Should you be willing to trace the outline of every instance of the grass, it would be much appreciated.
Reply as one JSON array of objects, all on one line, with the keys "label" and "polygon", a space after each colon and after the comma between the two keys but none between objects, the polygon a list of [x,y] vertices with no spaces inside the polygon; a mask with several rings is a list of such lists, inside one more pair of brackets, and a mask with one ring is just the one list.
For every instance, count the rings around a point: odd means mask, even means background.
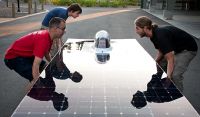
[{"label": "grass", "polygon": [[73,3],[78,3],[82,6],[89,7],[126,7],[128,5],[138,5],[138,4],[140,0],[51,0],[51,2],[55,5],[68,6]]}]

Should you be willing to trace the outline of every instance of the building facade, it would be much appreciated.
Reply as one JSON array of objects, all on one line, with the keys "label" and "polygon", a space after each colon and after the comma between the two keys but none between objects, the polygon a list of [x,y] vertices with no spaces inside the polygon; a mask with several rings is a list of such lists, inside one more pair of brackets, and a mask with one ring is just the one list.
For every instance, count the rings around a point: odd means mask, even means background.
[{"label": "building facade", "polygon": [[200,11],[200,0],[141,0],[142,8],[147,9],[154,8],[152,9],[159,10],[179,10]]}]

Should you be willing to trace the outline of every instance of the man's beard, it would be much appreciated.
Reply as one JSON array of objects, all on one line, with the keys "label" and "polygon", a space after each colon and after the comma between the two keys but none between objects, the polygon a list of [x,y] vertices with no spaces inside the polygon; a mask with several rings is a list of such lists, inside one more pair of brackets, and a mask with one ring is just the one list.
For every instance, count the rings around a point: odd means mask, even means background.
[{"label": "man's beard", "polygon": [[141,38],[146,37],[146,34],[143,30],[143,32],[139,34]]}]

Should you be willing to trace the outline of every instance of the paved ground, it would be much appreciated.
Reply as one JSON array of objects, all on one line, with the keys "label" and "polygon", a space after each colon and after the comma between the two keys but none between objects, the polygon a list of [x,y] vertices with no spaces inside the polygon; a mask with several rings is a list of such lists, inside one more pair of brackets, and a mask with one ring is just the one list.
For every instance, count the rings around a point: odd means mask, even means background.
[{"label": "paved ground", "polygon": [[[160,25],[165,25],[170,24],[140,9],[128,8],[129,9],[97,8],[84,8],[82,16],[77,19],[78,20],[73,20],[69,19],[67,26],[67,33],[63,39],[67,41],[67,37],[74,38],[94,38],[94,34],[98,31],[103,29],[107,30],[110,34],[112,38],[136,38],[139,43],[143,46],[152,57],[155,56],[155,50],[153,46],[150,41],[145,38],[140,40],[134,31],[134,27],[133,23],[135,18],[142,15],[146,15],[153,19],[153,21]],[[40,23],[45,14],[41,14],[14,21],[5,23],[0,23],[0,65],[1,63],[0,70],[1,75],[0,82],[0,99],[1,97],[0,104],[0,112],[2,117],[6,117],[10,115],[14,110],[21,100],[26,93],[26,85],[29,83],[24,79],[19,76],[19,75],[5,67],[3,61],[3,56],[6,49],[15,39],[23,35],[38,29],[40,28]],[[200,65],[199,63],[200,55],[199,51],[197,57],[193,60],[187,73],[185,73],[184,88],[184,94],[199,113],[200,111],[200,100],[199,102],[200,95],[199,88],[200,81],[199,79],[200,75],[199,70],[200,72]],[[200,43],[198,40],[197,42],[200,48]],[[53,7],[48,7],[49,10]]]}]

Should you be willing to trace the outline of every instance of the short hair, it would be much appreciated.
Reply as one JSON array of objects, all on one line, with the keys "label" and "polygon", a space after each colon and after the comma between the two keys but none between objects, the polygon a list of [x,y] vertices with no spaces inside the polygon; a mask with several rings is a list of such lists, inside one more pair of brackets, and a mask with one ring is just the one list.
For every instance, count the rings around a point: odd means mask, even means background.
[{"label": "short hair", "polygon": [[82,8],[81,7],[78,3],[75,3],[71,4],[68,8],[69,13],[71,10],[72,12],[79,11],[79,14],[83,13],[82,12]]},{"label": "short hair", "polygon": [[63,22],[65,23],[65,20],[61,18],[57,17],[55,17],[51,19],[49,23],[49,28],[56,27],[58,27],[62,21]]},{"label": "short hair", "polygon": [[152,24],[152,21],[149,17],[145,16],[141,16],[137,18],[136,18],[135,22],[134,20],[135,25],[141,28],[144,28],[145,26],[149,29],[152,29],[152,27],[157,27],[157,24]]}]

